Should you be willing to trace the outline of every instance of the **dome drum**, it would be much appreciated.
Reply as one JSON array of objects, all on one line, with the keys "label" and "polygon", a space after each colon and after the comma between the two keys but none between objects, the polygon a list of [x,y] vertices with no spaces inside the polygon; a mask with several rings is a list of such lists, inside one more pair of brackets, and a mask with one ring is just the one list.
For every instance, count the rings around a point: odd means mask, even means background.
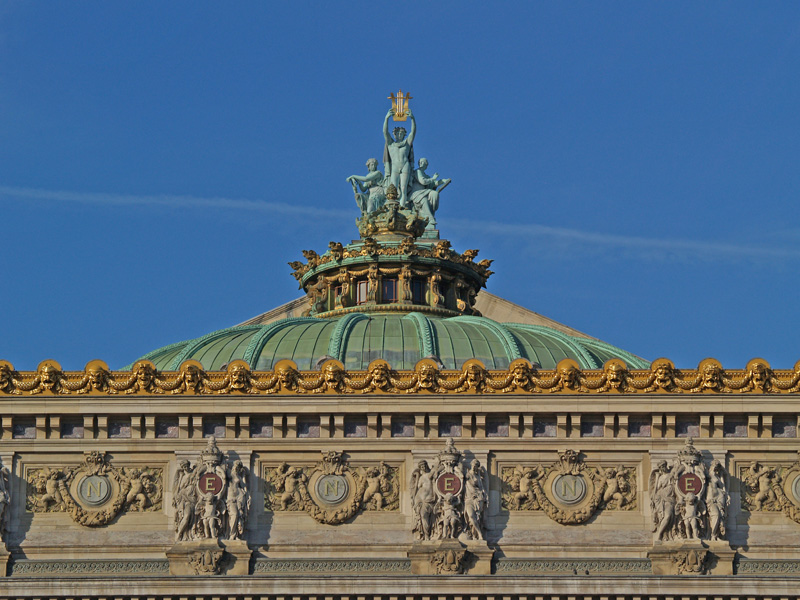
[{"label": "dome drum", "polygon": [[363,312],[413,310],[441,315],[480,315],[474,307],[478,292],[491,274],[488,268],[492,261],[473,262],[478,250],[469,250],[462,254],[454,252],[447,241],[416,244],[413,238],[382,243],[369,237],[345,246],[331,241],[329,251],[321,256],[310,250],[304,251],[308,264],[289,263],[295,270],[295,276],[309,297],[309,307],[305,314],[325,318],[356,307]]}]

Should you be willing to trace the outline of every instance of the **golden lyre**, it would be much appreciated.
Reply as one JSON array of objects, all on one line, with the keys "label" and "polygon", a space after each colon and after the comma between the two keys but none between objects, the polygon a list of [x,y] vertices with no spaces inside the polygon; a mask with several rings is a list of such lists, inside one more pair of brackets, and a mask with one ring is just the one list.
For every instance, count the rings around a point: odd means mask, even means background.
[{"label": "golden lyre", "polygon": [[399,90],[396,97],[393,93],[387,98],[392,100],[392,107],[394,111],[393,121],[406,121],[407,119],[408,100],[413,98],[408,94],[403,94],[402,90]]}]

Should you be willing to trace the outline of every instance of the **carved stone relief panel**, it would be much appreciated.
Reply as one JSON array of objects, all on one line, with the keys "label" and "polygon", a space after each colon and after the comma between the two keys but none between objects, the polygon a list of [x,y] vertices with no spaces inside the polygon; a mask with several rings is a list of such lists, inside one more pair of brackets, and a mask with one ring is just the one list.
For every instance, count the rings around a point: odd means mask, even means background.
[{"label": "carved stone relief panel", "polygon": [[704,461],[702,453],[694,447],[692,438],[688,438],[683,448],[676,453],[675,459],[654,461],[649,483],[653,529],[656,541],[711,540],[725,540],[729,499],[726,468],[719,460]]},{"label": "carved stone relief panel", "polygon": [[782,512],[795,522],[800,523],[800,460],[790,463],[754,461],[747,465],[737,464],[739,477],[742,484],[741,503],[743,509],[752,512]]},{"label": "carved stone relief panel", "polygon": [[597,510],[635,510],[638,502],[636,470],[634,466],[616,465],[591,465],[584,463],[582,455],[575,450],[567,450],[558,454],[558,460],[549,466],[520,464],[500,467],[500,476],[502,480],[502,508],[511,511],[543,511],[553,520],[562,524],[584,524]]},{"label": "carved stone relief panel", "polygon": [[266,484],[265,495],[265,508],[269,511],[305,511],[317,521],[327,524],[342,524],[361,511],[399,511],[400,485],[397,467],[390,466],[383,461],[373,466],[351,466],[342,451],[323,451],[321,461],[314,465],[294,465],[284,462],[276,466],[264,465],[263,478]]},{"label": "carved stone relief panel", "polygon": [[85,455],[83,463],[72,467],[29,467],[24,471],[27,484],[26,509],[32,513],[67,512],[75,522],[85,526],[94,527],[108,524],[123,512],[159,511],[162,507],[163,485],[163,469],[145,466],[117,468],[111,464],[105,452],[93,451]]}]

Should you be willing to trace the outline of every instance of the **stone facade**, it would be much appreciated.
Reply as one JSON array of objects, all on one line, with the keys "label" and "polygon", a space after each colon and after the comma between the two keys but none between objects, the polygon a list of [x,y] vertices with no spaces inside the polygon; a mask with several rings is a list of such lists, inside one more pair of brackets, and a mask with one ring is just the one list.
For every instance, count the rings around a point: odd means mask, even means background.
[{"label": "stone facade", "polygon": [[[625,594],[663,594],[665,577],[712,578],[732,595],[745,578],[767,595],[780,595],[786,581],[800,581],[800,468],[798,464],[796,395],[705,393],[660,396],[657,403],[623,396],[500,394],[435,394],[337,394],[316,398],[276,395],[267,402],[257,395],[240,394],[234,403],[210,395],[148,396],[61,396],[58,401],[28,396],[5,396],[0,458],[3,468],[4,573],[12,594],[25,598],[45,594],[43,583],[25,584],[32,577],[65,582],[59,593],[99,593],[105,577],[127,577],[143,595],[169,595],[164,577],[236,578],[238,588],[260,594],[346,594],[356,580],[368,594],[381,595],[379,580],[410,596],[444,594],[430,576],[449,578],[469,595],[557,595],[596,594],[607,578],[637,576],[635,585],[628,580]],[[427,473],[439,488],[426,508],[420,498],[420,477]],[[180,582],[180,594],[199,594],[206,584]],[[75,420],[83,424],[81,438],[60,425]],[[109,423],[130,422],[129,435],[119,436]],[[671,595],[691,584],[670,578]],[[698,423],[694,439],[687,438],[685,422]],[[319,419],[313,431],[298,425],[308,418]],[[344,426],[353,419],[366,423],[363,430]],[[409,431],[391,426],[397,420],[413,424]],[[429,534],[422,533],[421,518],[430,518]],[[461,427],[439,428],[456,417]],[[552,430],[536,426],[540,420],[554,423]],[[456,583],[467,575],[474,584]],[[731,423],[745,423],[741,434]]]}]

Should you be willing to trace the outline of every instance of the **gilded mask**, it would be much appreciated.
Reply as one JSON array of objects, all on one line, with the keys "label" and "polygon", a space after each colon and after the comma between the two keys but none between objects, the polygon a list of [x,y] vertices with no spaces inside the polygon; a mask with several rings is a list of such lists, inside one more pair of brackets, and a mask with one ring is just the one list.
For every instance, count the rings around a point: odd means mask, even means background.
[{"label": "gilded mask", "polygon": [[239,364],[235,364],[230,367],[229,374],[231,383],[230,388],[237,390],[246,390],[249,386],[249,370],[243,365]]}]

